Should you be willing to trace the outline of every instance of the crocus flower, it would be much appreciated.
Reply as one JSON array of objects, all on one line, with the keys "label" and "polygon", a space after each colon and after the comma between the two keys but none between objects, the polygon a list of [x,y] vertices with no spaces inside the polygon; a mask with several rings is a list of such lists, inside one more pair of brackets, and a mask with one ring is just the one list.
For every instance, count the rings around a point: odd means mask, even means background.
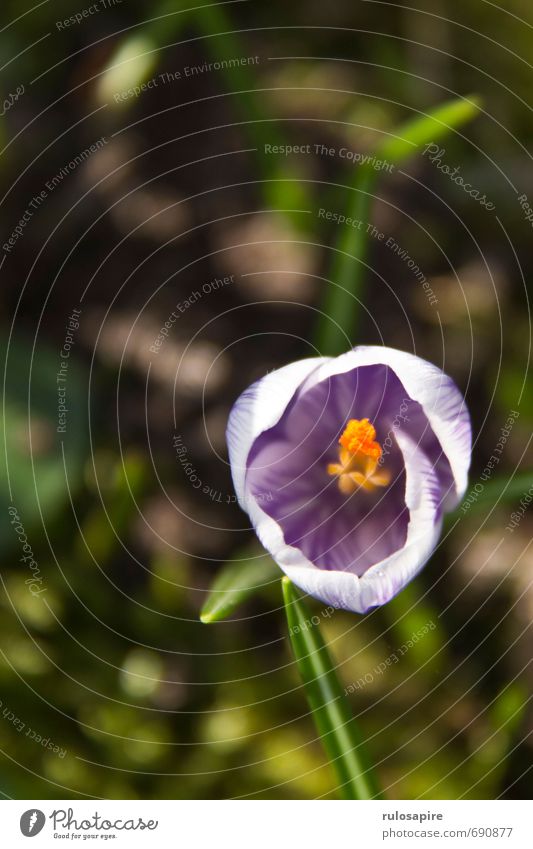
[{"label": "crocus flower", "polygon": [[411,354],[385,347],[358,347],[336,358],[312,358],[298,361],[272,372],[248,388],[237,400],[231,412],[227,432],[230,462],[235,489],[240,505],[248,514],[261,542],[288,577],[303,590],[327,604],[362,613],[393,598],[424,566],[438,542],[444,513],[454,508],[465,493],[471,450],[471,426],[464,399],[452,380],[435,366]]}]

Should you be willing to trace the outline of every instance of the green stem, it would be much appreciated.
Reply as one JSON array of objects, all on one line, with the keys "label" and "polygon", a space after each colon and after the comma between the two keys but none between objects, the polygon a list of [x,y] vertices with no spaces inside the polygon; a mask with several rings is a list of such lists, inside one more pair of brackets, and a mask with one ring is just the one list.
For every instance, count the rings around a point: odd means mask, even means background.
[{"label": "green stem", "polygon": [[381,796],[378,784],[372,769],[365,755],[362,736],[355,722],[345,695],[337,677],[330,655],[321,635],[318,625],[312,624],[314,617],[301,597],[296,592],[290,580],[286,577],[281,579],[290,638],[316,727],[320,735],[329,760],[339,782],[339,791],[344,799],[375,799]]}]

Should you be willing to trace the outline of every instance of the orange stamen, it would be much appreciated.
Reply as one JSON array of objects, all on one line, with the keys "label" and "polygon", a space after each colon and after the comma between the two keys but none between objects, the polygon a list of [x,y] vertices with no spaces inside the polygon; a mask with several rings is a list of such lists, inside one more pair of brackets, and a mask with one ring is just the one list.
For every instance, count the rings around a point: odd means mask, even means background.
[{"label": "orange stamen", "polygon": [[380,459],[382,452],[381,446],[376,440],[376,431],[374,427],[367,418],[360,420],[350,419],[347,424],[344,431],[339,439],[339,444],[353,455],[357,454],[369,457],[376,461]]},{"label": "orange stamen", "polygon": [[328,475],[337,477],[338,487],[343,494],[350,495],[360,489],[372,491],[379,487],[388,486],[392,478],[388,471],[378,469],[378,464],[382,454],[382,448],[376,440],[376,431],[368,418],[360,420],[350,419],[339,439],[339,463],[328,463],[327,468]]}]

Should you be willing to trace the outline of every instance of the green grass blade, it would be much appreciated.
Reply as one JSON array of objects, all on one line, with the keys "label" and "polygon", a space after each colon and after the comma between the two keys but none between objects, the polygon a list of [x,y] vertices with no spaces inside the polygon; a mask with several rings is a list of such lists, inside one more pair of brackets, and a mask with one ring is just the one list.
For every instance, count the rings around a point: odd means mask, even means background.
[{"label": "green grass blade", "polygon": [[362,738],[354,720],[348,703],[335,672],[330,655],[320,633],[318,625],[311,624],[313,617],[306,604],[296,592],[290,580],[285,577],[282,581],[283,592],[290,637],[298,668],[303,681],[316,726],[329,759],[339,781],[339,791],[345,799],[369,799],[379,797],[380,792],[372,770],[364,755]]},{"label": "green grass blade", "polygon": [[[256,150],[255,163],[266,207],[286,211],[287,216],[297,228],[304,231],[309,228],[307,209],[310,205],[309,191],[305,182],[300,180],[288,167],[284,158],[266,154],[265,144],[284,149],[286,141],[280,122],[265,114],[261,97],[256,93],[257,81],[253,68],[256,57],[250,54],[250,49],[241,38],[231,16],[231,3],[222,3],[188,0],[164,0],[153,9],[152,16],[145,24],[126,36],[116,49],[98,83],[97,89],[100,101],[116,109],[125,110],[133,107],[137,99],[133,94],[144,92],[143,86],[155,75],[165,47],[183,36],[184,41],[199,40],[200,45],[210,58],[221,64],[220,78],[224,80],[227,90],[234,95],[242,119],[243,131]],[[129,91],[133,93],[123,98],[119,94]]]},{"label": "green grass blade", "polygon": [[483,488],[480,492],[475,489],[476,484],[473,484],[458,507],[445,518],[448,523],[480,511],[494,505],[508,505],[513,502],[518,503],[522,497],[526,496],[533,485],[533,471],[516,474],[511,478],[504,476],[499,476],[483,484]]},{"label": "green grass blade", "polygon": [[[368,161],[357,167],[346,216],[362,223],[361,229],[345,226],[341,227],[334,251],[328,286],[324,298],[323,313],[317,322],[316,343],[321,354],[335,356],[350,348],[356,339],[369,237],[367,230],[373,193],[379,172]],[[422,146],[439,142],[451,132],[468,122],[478,114],[480,106],[478,98],[470,97],[441,104],[429,114],[406,122],[375,149],[373,158],[385,161],[396,168],[411,157],[420,152]]]},{"label": "green grass blade", "polygon": [[97,96],[102,103],[107,103],[114,108],[129,109],[138,99],[133,95],[117,101],[114,96],[130,89],[138,88],[140,95],[144,83],[150,80],[159,65],[161,50],[184,32],[190,21],[192,11],[184,4],[185,8],[179,8],[175,0],[164,0],[152,7],[150,17],[141,25],[132,29],[118,44],[97,84]]},{"label": "green grass blade", "polygon": [[414,155],[420,152],[420,147],[439,142],[453,131],[467,123],[479,114],[480,106],[480,99],[474,96],[462,99],[457,99],[439,105],[429,114],[408,121],[378,146],[374,156],[379,159],[385,159],[396,167]]},{"label": "green grass blade", "polygon": [[363,165],[358,170],[347,216],[363,223],[360,230],[345,226],[341,227],[335,248],[321,314],[318,321],[316,342],[320,354],[335,356],[350,348],[357,329],[357,320],[362,292],[362,285],[368,248],[368,234],[365,229],[368,222],[376,171]]},{"label": "green grass blade", "polygon": [[305,230],[308,226],[308,216],[300,214],[297,210],[311,206],[307,184],[300,180],[287,165],[285,158],[266,153],[266,145],[283,149],[287,142],[280,123],[265,113],[262,96],[258,96],[256,75],[248,64],[234,61],[239,57],[245,57],[249,49],[241,39],[230,17],[231,4],[228,9],[222,4],[213,3],[202,7],[197,13],[195,22],[205,37],[205,47],[217,61],[228,60],[221,72],[226,81],[227,88],[235,95],[244,121],[243,128],[251,142],[257,148],[255,162],[259,177],[264,183],[262,188],[267,206],[274,209],[289,210],[288,217],[297,228]]},{"label": "green grass blade", "polygon": [[516,475],[511,479],[499,476],[493,480],[486,483],[482,492],[479,496],[476,503],[485,504],[492,504],[501,501],[505,503],[518,500],[527,494],[529,490],[533,485],[533,471],[527,471]]},{"label": "green grass blade", "polygon": [[223,620],[233,612],[237,606],[256,593],[269,582],[279,577],[279,568],[267,554],[258,556],[255,552],[237,562],[229,563],[220,570],[212,586],[208,597],[201,610],[200,619],[204,624],[210,624]]}]

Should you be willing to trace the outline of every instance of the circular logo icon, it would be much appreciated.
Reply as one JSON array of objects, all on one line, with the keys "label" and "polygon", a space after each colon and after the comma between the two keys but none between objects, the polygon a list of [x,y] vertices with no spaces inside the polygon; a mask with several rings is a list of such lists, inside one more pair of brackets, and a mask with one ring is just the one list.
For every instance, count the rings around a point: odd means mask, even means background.
[{"label": "circular logo icon", "polygon": [[45,815],[41,810],[35,809],[30,809],[23,813],[20,819],[20,829],[23,835],[28,837],[32,837],[40,833],[45,824],[46,819]]}]

